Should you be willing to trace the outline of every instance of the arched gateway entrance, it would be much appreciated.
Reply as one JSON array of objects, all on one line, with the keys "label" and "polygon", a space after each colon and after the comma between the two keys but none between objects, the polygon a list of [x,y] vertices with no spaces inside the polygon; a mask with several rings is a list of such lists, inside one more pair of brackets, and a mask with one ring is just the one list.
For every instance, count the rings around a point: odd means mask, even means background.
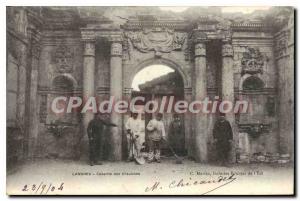
[{"label": "arched gateway entrance", "polygon": [[[185,67],[182,63],[178,63],[175,58],[151,57],[142,61],[137,62],[136,65],[125,66],[124,69],[126,72],[126,67],[131,70],[129,74],[124,73],[124,96],[129,99],[140,95],[145,96],[147,101],[155,99],[159,104],[164,95],[167,99],[171,96],[178,100],[185,100],[190,101],[192,96],[191,91],[191,80]],[[192,155],[192,150],[193,146],[191,132],[191,115],[183,114],[179,114],[180,118],[182,130],[183,130],[178,141],[174,140],[169,135],[167,140],[173,140],[173,144],[182,155]],[[167,134],[168,135],[171,124],[174,118],[174,112],[168,114],[164,113],[164,121]],[[137,80],[143,72],[147,74],[150,72],[153,79],[150,80],[148,75],[147,77],[146,82],[141,84],[139,90],[136,90],[138,86],[136,84]],[[153,116],[153,114],[145,114],[145,125]],[[168,155],[169,153],[165,146],[162,154]],[[123,119],[123,126],[129,117],[125,115]],[[127,147],[123,145],[123,150]],[[127,142],[124,139],[123,144]],[[159,76],[152,76],[157,75]]]},{"label": "arched gateway entrance", "polygon": [[[216,30],[218,34],[206,35],[201,29],[193,31],[191,36],[184,25],[167,21],[160,21],[158,24],[151,21],[149,22],[147,17],[145,24],[142,19],[130,21],[121,27],[108,29],[104,25],[93,29],[93,26],[81,29],[82,41],[84,41],[83,74],[83,97],[88,97],[94,95],[95,91],[94,84],[100,81],[95,80],[95,65],[98,61],[104,60],[98,68],[106,70],[107,74],[99,74],[102,79],[110,78],[102,85],[98,85],[99,91],[116,99],[114,100],[129,99],[134,95],[132,89],[132,82],[136,73],[150,65],[165,65],[173,69],[182,80],[180,97],[186,101],[190,102],[219,94],[225,100],[233,101],[234,93],[233,80],[233,51],[229,40],[222,40],[227,38],[227,33],[220,30]],[[193,157],[198,162],[207,162],[208,148],[208,143],[214,118],[210,115],[198,112],[197,114],[192,115],[188,113],[183,114],[184,124],[184,147],[187,151],[189,156]],[[119,126],[111,129],[110,138],[110,159],[116,161],[124,159],[124,144],[126,137],[124,130],[124,125],[129,116],[128,114],[119,114],[112,112],[110,116],[112,122]],[[95,49],[95,41],[101,41],[102,39],[110,49],[110,51],[98,58]],[[93,118],[93,114],[83,114],[83,125],[87,126],[88,122]],[[99,53],[103,50],[104,44],[100,44],[101,48],[97,48]],[[227,117],[233,122],[233,117],[232,115]],[[222,84],[218,83],[222,80]]]},{"label": "arched gateway entrance", "polygon": [[[155,118],[155,113],[162,112],[163,114],[163,120],[166,132],[166,139],[168,142],[175,150],[178,155],[186,155],[187,153],[185,143],[184,114],[177,114],[172,107],[172,111],[168,111],[169,105],[174,105],[174,103],[180,100],[184,100],[184,82],[182,77],[178,70],[165,65],[152,65],[144,67],[138,72],[134,76],[132,83],[131,100],[138,97],[146,99],[144,102],[140,101],[135,104],[135,107],[139,109],[139,117],[144,123],[145,128],[152,118]],[[147,102],[154,101],[158,106],[158,110],[151,112],[147,111]],[[162,154],[165,155],[171,154],[167,146],[163,143]],[[146,150],[148,150],[148,131],[145,129],[146,139]],[[154,103],[149,106],[154,110],[155,108]]]}]

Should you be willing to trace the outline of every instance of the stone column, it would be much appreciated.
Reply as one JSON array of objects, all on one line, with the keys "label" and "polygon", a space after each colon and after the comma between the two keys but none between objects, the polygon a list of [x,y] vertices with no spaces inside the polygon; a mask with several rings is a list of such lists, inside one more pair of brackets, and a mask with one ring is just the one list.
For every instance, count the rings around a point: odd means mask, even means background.
[{"label": "stone column", "polygon": [[[200,40],[202,41],[197,41],[195,45],[195,68],[194,77],[195,75],[194,84],[194,99],[200,101],[202,101],[207,95],[207,84],[206,61],[206,44],[204,40]],[[208,138],[207,123],[207,114],[202,113],[201,106],[200,108],[200,112],[196,114],[195,113],[194,123],[195,133],[194,131],[195,143],[195,156],[196,162],[207,162],[207,142]]]},{"label": "stone column", "polygon": [[[83,90],[82,94],[84,102],[88,100],[89,97],[94,97],[95,95],[95,45],[95,41],[93,40],[85,40],[84,43],[83,65]],[[87,127],[89,122],[93,119],[94,115],[92,111],[87,111],[87,112],[83,114],[83,126],[85,135],[84,138],[86,138],[87,134]]]},{"label": "stone column", "polygon": [[[123,132],[122,135],[122,157],[123,159],[127,159],[128,157],[129,149],[128,151],[127,140],[126,132]],[[125,87],[124,85],[123,94],[123,99],[129,102],[131,100],[132,96],[132,94],[133,88]],[[128,119],[130,118],[131,114],[130,112],[123,114],[122,124],[123,122],[122,130],[124,131],[126,130],[125,125]]]},{"label": "stone column", "polygon": [[30,99],[29,97],[30,102],[28,120],[29,118],[29,122],[28,149],[28,157],[32,159],[35,155],[35,151],[37,146],[38,132],[39,119],[38,116],[38,93],[37,95],[38,87],[38,74],[40,50],[40,46],[39,42],[40,38],[40,33],[35,29],[31,29],[30,27],[29,35],[30,33],[31,43],[31,48],[29,51],[31,52],[30,65],[30,82],[28,82],[30,89]]},{"label": "stone column", "polygon": [[[233,49],[231,44],[230,41],[226,40],[227,41],[223,41],[222,48],[222,68],[221,83],[222,87],[221,92],[222,90],[222,101],[230,101],[233,105],[234,103],[234,84],[233,55]],[[231,160],[235,162],[235,148],[237,144],[238,146],[238,136],[234,135],[236,134],[235,117],[233,112],[231,112],[225,114],[226,118],[230,123],[232,128],[233,134],[233,143],[231,156]]]},{"label": "stone column", "polygon": [[[192,114],[188,112],[187,111],[184,115],[184,119],[185,135],[185,148],[187,149],[188,155],[191,159],[194,155],[194,140],[193,129],[192,118]],[[184,88],[184,100],[188,102],[189,104],[192,100],[192,88],[188,87],[190,88]]]},{"label": "stone column", "polygon": [[[122,75],[122,45],[121,40],[117,41],[118,40],[114,40],[111,44],[111,48],[110,69],[110,95],[114,98],[114,102],[115,102],[122,99],[122,80],[123,82]],[[111,122],[117,124],[117,127],[112,127],[111,130],[111,144],[112,148],[111,152],[110,159],[114,161],[117,161],[122,159],[122,114],[118,114],[113,110],[111,114]]]}]

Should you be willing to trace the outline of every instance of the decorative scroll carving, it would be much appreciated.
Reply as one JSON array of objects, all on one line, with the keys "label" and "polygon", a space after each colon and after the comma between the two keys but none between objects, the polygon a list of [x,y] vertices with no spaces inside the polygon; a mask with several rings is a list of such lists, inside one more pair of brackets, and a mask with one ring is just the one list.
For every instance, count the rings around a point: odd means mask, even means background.
[{"label": "decorative scroll carving", "polygon": [[156,28],[148,29],[143,29],[143,31],[139,32],[134,32],[130,31],[125,33],[125,37],[128,38],[129,43],[135,48],[142,52],[147,52],[154,51],[157,53],[168,53],[174,50],[181,50],[185,41],[185,36],[181,33],[177,33],[170,29],[169,29],[157,27]]},{"label": "decorative scroll carving", "polygon": [[69,73],[73,71],[73,62],[74,54],[72,50],[66,46],[65,45],[61,45],[57,47],[55,52],[54,55],[54,60],[56,64],[57,70],[58,72],[63,73]]},{"label": "decorative scroll carving", "polygon": [[250,74],[263,73],[264,57],[257,47],[257,49],[248,47],[246,52],[243,53],[243,57],[241,61],[242,69],[242,74],[248,73]]}]

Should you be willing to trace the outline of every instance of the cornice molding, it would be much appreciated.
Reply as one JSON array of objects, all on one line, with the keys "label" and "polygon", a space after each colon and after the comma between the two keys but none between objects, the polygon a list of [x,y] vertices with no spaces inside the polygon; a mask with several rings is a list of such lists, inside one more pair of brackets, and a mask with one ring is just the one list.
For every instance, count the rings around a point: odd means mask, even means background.
[{"label": "cornice molding", "polygon": [[272,32],[272,27],[269,26],[264,24],[265,23],[261,23],[257,22],[259,23],[235,23],[231,24],[230,29],[231,27],[232,31],[237,31],[235,32],[241,31],[245,31],[262,32]]},{"label": "cornice molding", "polygon": [[188,28],[188,24],[186,21],[180,20],[167,20],[149,21],[144,21],[132,20],[134,21],[130,21],[123,25],[122,28],[125,30],[133,30],[131,31],[137,30],[141,30],[145,28],[149,28],[160,27],[166,28],[179,31],[181,30],[185,30]]}]

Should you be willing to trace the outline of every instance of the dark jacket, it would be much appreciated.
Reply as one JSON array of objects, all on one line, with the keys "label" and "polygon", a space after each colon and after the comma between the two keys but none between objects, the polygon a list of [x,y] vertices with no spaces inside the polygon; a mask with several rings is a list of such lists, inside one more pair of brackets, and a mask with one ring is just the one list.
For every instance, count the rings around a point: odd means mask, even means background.
[{"label": "dark jacket", "polygon": [[116,126],[116,125],[110,122],[104,121],[106,120],[98,119],[94,119],[90,121],[88,125],[87,131],[89,139],[99,138],[102,137],[103,129],[104,131],[104,126]]}]

